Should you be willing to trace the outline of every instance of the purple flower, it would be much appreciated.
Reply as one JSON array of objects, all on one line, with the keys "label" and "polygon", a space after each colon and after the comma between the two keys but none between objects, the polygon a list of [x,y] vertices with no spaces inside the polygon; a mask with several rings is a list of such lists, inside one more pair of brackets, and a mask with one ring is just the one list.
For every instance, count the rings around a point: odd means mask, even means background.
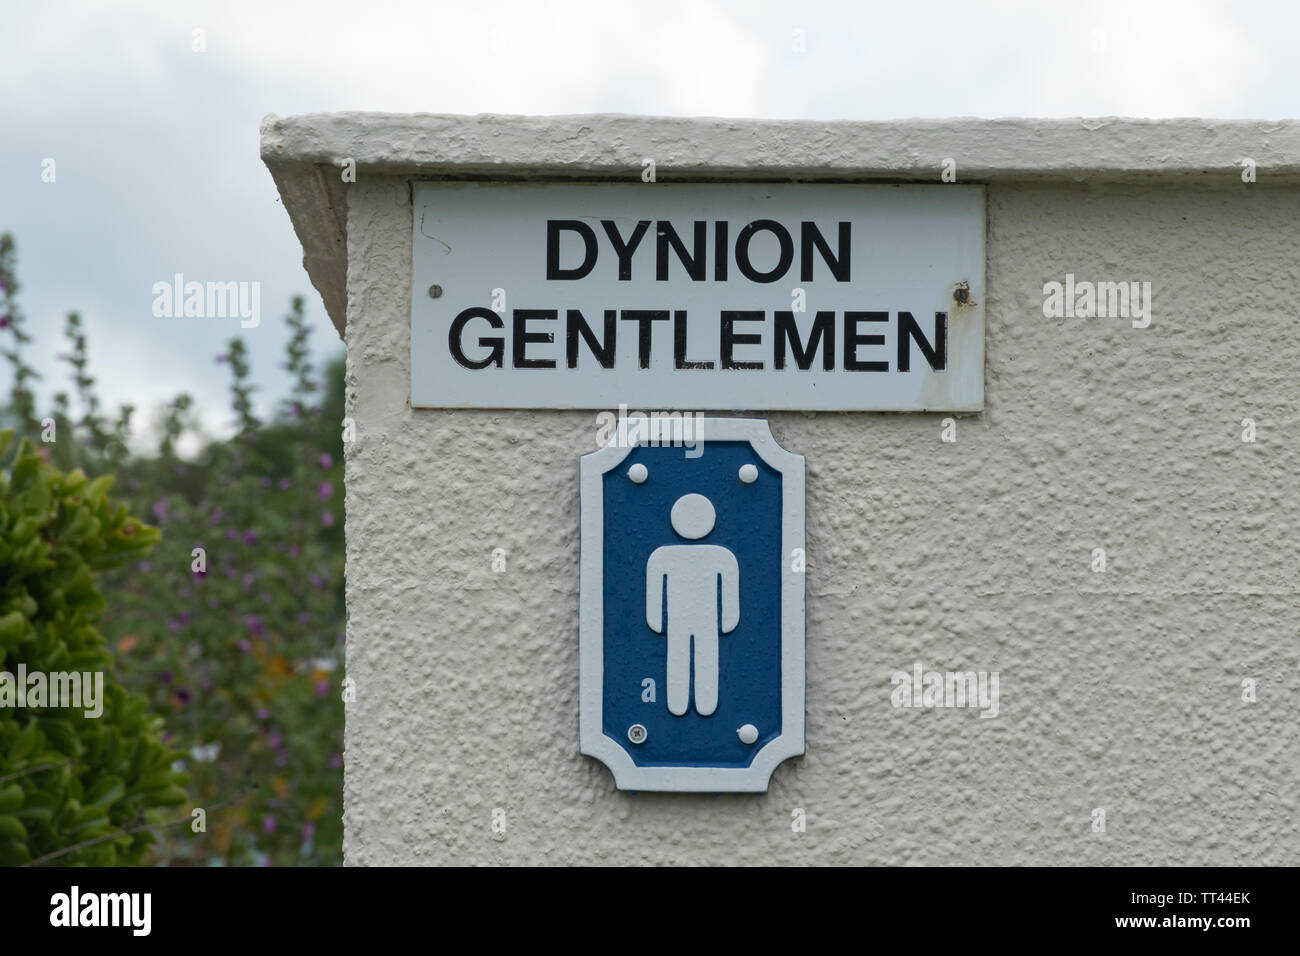
[{"label": "purple flower", "polygon": [[205,691],[211,691],[215,686],[215,682],[212,678],[208,677],[203,680],[202,685]]},{"label": "purple flower", "polygon": [[138,570],[142,573],[149,573],[152,568],[151,562],[147,561],[142,561],[138,563]]},{"label": "purple flower", "polygon": [[289,557],[296,558],[301,554],[301,548],[297,545],[292,545],[285,550]]},{"label": "purple flower", "polygon": [[252,585],[257,579],[257,574],[254,572],[246,572],[242,578],[242,582],[243,586],[246,591],[250,589]]},{"label": "purple flower", "polygon": [[312,619],[312,614],[308,611],[301,611],[298,615],[297,619],[300,624],[308,624]]},{"label": "purple flower", "polygon": [[309,821],[303,825],[301,831],[303,843],[308,844],[313,843],[316,827],[314,822]]},{"label": "purple flower", "polygon": [[332,512],[326,511],[321,512],[321,522],[324,527],[332,527],[335,522],[335,518]]},{"label": "purple flower", "polygon": [[250,635],[254,637],[260,637],[264,636],[265,631],[263,622],[260,616],[255,614],[250,614],[245,616],[245,623]]},{"label": "purple flower", "polygon": [[0,316],[0,329],[8,328],[11,324],[11,317],[7,314],[3,316]]},{"label": "purple flower", "polygon": [[244,532],[242,538],[245,545],[251,546],[257,544],[258,540],[258,535],[254,530],[250,529]]},{"label": "purple flower", "polygon": [[264,833],[269,834],[274,833],[277,828],[277,821],[272,815],[265,815],[262,822],[262,829]]},{"label": "purple flower", "polygon": [[328,453],[322,453],[318,459],[318,465],[323,470],[330,468],[333,463],[332,455]]},{"label": "purple flower", "polygon": [[185,705],[189,703],[192,699],[191,692],[187,689],[182,687],[175,690],[175,698],[180,704]]},{"label": "purple flower", "polygon": [[283,744],[283,738],[278,730],[273,730],[268,737],[268,744],[272,749],[279,750]]},{"label": "purple flower", "polygon": [[169,684],[172,682],[173,678],[172,672],[168,670],[164,670],[159,675],[159,680],[163,683]]},{"label": "purple flower", "polygon": [[317,697],[326,697],[330,692],[330,681],[323,679],[316,682],[315,689]]},{"label": "purple flower", "polygon": [[253,645],[246,639],[242,639],[237,643],[240,650],[246,653],[251,651]]},{"label": "purple flower", "polygon": [[255,713],[256,718],[259,720],[264,721],[270,718],[271,712],[265,708],[259,708]]},{"label": "purple flower", "polygon": [[327,501],[332,497],[333,489],[332,484],[328,482],[323,482],[318,485],[317,492],[318,501]]},{"label": "purple flower", "polygon": [[214,357],[215,363],[220,364],[224,363],[229,361],[229,354],[219,354]]},{"label": "purple flower", "polygon": [[335,754],[330,757],[328,764],[331,769],[336,769],[342,766],[342,758],[341,754]]},{"label": "purple flower", "polygon": [[263,477],[261,480],[262,487],[267,488],[271,487],[273,483],[271,477]]},{"label": "purple flower", "polygon": [[292,481],[287,477],[285,477],[280,479],[278,486],[281,490],[287,490],[292,487]]},{"label": "purple flower", "polygon": [[167,628],[173,632],[177,632],[182,628],[183,623],[180,619],[170,618],[166,622]]},{"label": "purple flower", "polygon": [[310,576],[310,580],[313,586],[319,589],[324,589],[325,585],[323,578],[318,574],[312,573]]}]

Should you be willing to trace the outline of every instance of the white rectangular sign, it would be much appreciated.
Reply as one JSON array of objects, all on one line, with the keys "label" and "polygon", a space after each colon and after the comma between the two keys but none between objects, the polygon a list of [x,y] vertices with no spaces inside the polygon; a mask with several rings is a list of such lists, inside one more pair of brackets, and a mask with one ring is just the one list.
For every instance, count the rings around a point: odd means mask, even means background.
[{"label": "white rectangular sign", "polygon": [[415,183],[410,402],[418,407],[776,410],[784,409],[975,411],[983,407],[984,187],[946,185]]}]

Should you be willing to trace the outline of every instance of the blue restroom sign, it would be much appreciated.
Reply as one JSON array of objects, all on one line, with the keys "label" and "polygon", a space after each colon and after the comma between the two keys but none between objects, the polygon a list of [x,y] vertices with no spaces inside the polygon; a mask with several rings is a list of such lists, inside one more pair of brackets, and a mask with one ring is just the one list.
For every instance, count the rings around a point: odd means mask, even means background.
[{"label": "blue restroom sign", "polygon": [[621,418],[609,444],[581,460],[580,750],[609,766],[619,790],[763,792],[780,761],[804,753],[804,459],[779,447],[763,420],[671,416]]}]

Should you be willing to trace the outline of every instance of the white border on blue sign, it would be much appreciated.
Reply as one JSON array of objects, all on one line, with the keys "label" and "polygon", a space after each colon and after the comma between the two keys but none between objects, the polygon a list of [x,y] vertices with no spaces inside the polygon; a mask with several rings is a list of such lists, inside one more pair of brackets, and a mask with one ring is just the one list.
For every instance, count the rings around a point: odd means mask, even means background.
[{"label": "white border on blue sign", "polygon": [[781,473],[783,480],[782,506],[781,655],[782,731],[756,754],[748,767],[638,767],[622,746],[603,732],[603,530],[603,476],[621,463],[648,432],[652,419],[620,418],[617,432],[607,446],[581,457],[580,634],[580,753],[596,758],[610,769],[619,790],[682,792],[766,792],[775,767],[788,758],[805,753],[805,574],[791,569],[793,550],[805,548],[805,458],[787,451],[776,442],[765,419],[691,419],[696,429],[683,435],[681,417],[653,421],[661,444],[699,441],[709,442],[746,441],[766,464]]}]

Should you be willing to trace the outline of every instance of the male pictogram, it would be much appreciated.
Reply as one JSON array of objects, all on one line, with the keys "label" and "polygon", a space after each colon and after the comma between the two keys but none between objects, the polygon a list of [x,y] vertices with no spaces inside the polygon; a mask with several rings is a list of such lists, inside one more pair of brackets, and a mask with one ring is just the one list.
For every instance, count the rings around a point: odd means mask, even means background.
[{"label": "male pictogram", "polygon": [[[663,545],[650,554],[646,570],[646,620],[655,633],[667,633],[667,706],[672,715],[683,716],[689,705],[693,656],[695,709],[702,717],[713,714],[718,704],[719,658],[719,634],[732,632],[739,623],[739,570],[735,555],[726,547],[704,544]],[[699,494],[687,494],[675,501],[670,514],[672,527],[681,538],[692,541],[706,537],[714,527],[717,513],[708,498]]]}]

